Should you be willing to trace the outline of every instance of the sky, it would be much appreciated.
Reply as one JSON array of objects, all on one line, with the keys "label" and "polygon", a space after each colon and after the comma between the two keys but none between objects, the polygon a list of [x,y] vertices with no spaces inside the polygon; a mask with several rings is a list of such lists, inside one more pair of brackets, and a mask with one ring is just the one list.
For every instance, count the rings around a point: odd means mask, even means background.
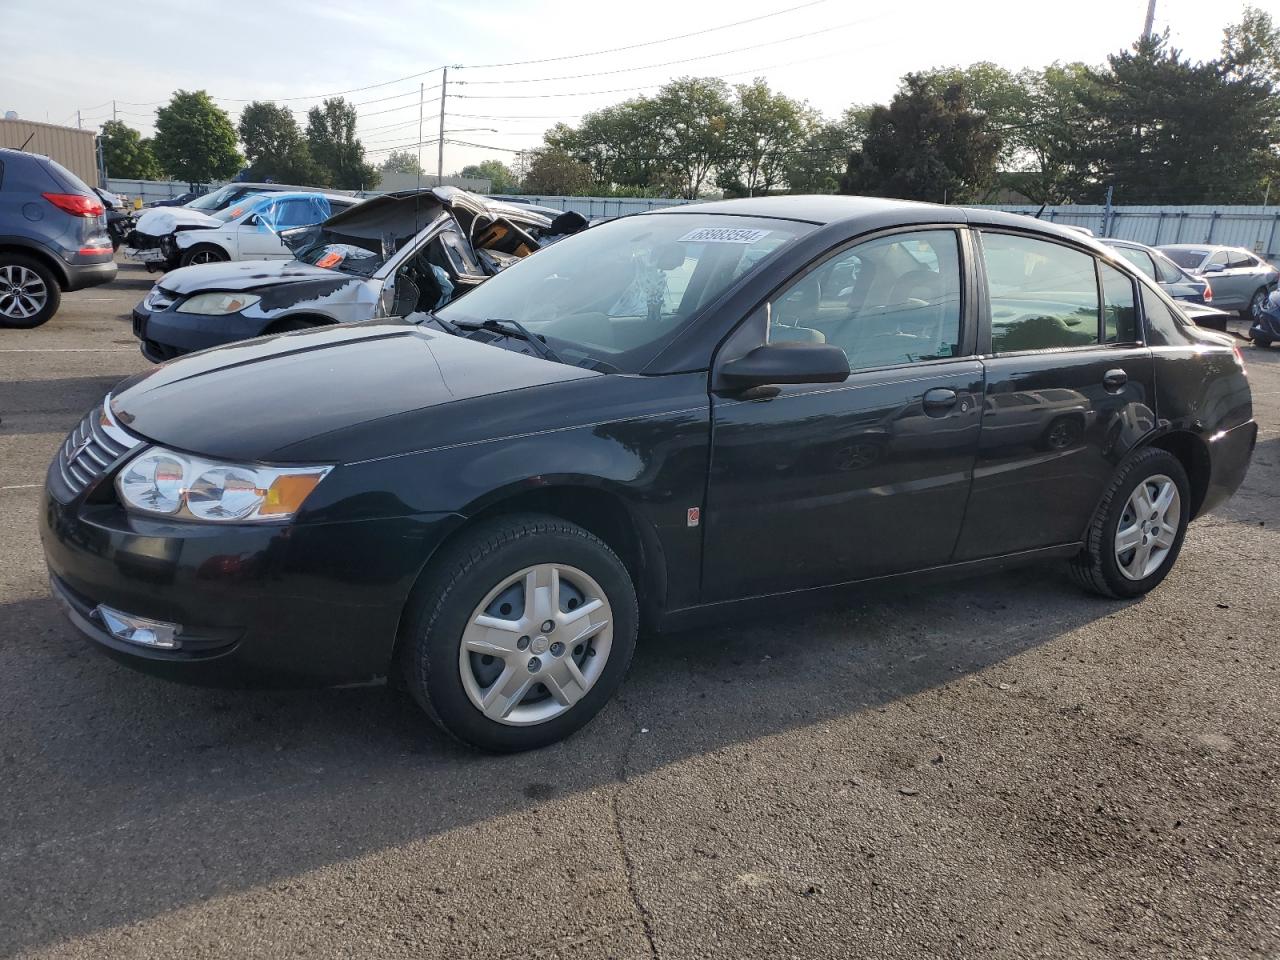
[{"label": "sky", "polygon": [[[440,0],[431,3],[406,0],[224,0],[210,7],[115,0],[105,8],[79,0],[4,0],[0,29],[0,113],[13,109],[23,118],[54,123],[95,127],[115,115],[150,136],[156,108],[176,89],[205,89],[234,117],[249,99],[287,102],[304,126],[307,108],[340,91],[358,107],[358,133],[376,165],[393,149],[418,150],[419,85],[424,85],[424,139],[435,138],[440,125],[440,66],[449,65],[445,118],[446,137],[486,147],[445,144],[444,173],[491,157],[510,161],[516,151],[537,146],[546,127],[632,96],[652,93],[665,81],[684,75],[719,76],[734,84],[763,75],[773,87],[834,117],[851,104],[889,101],[903,72],[989,60],[1013,69],[1075,59],[1095,63],[1132,43],[1142,30],[1148,0],[968,0],[916,0],[899,4],[846,0],[651,0],[624,5],[588,0]],[[1169,29],[1172,43],[1197,60],[1217,55],[1225,25],[1239,20],[1246,0],[1157,0],[1156,30]],[[436,172],[436,143],[422,146],[423,168]],[[16,44],[24,36],[50,40]]]}]

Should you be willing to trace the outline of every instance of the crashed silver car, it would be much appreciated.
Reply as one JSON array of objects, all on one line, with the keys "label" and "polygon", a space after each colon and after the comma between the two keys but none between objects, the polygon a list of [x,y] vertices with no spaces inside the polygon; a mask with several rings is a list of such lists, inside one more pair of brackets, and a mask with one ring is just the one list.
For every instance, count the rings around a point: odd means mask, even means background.
[{"label": "crashed silver car", "polygon": [[297,258],[289,261],[246,261],[186,266],[165,275],[133,311],[133,329],[145,357],[158,363],[192,351],[269,334],[436,309],[542,246],[587,227],[587,221],[579,214],[492,200],[448,186],[428,190],[393,193],[370,199],[315,226],[280,234]]}]

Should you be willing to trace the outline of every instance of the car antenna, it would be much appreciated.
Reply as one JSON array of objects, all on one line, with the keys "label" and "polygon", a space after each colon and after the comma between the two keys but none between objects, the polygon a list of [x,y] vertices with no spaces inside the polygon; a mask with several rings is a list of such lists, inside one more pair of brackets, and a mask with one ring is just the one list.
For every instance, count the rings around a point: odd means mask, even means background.
[{"label": "car antenna", "polygon": [[22,145],[18,148],[19,152],[24,152],[26,147],[30,143],[34,136],[35,132],[36,131],[32,131]]},{"label": "car antenna", "polygon": [[1047,202],[1041,205],[1034,218],[1038,220],[1041,218],[1047,206]]}]

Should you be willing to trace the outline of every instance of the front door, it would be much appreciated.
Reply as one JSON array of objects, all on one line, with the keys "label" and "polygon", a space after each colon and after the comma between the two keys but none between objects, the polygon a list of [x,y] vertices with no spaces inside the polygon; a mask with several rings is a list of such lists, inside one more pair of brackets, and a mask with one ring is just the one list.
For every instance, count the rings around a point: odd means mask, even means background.
[{"label": "front door", "polygon": [[957,562],[1079,542],[1123,451],[1154,424],[1153,366],[1150,351],[1142,341],[1132,277],[1080,249],[1043,238],[984,231],[981,236],[989,299],[989,340],[980,441],[969,507],[955,557]]},{"label": "front door", "polygon": [[754,343],[729,342],[734,348],[755,346],[764,339],[835,343],[845,350],[853,373],[843,384],[779,386],[773,396],[713,395],[713,448],[705,514],[703,599],[710,602],[825,585],[942,564],[951,556],[962,522],[981,421],[982,363],[966,355],[967,306],[962,296],[960,236],[953,228],[890,234],[868,240],[825,257],[771,299]]}]

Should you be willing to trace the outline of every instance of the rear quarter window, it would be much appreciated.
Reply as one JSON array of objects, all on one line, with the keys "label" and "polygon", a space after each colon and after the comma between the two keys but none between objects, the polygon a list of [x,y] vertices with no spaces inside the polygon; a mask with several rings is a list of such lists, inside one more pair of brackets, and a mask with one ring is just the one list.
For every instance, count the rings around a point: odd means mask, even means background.
[{"label": "rear quarter window", "polygon": [[1148,333],[1148,343],[1152,346],[1162,346],[1177,345],[1185,342],[1186,338],[1181,331],[1183,324],[1173,307],[1167,305],[1162,296],[1144,284],[1139,284]]}]

